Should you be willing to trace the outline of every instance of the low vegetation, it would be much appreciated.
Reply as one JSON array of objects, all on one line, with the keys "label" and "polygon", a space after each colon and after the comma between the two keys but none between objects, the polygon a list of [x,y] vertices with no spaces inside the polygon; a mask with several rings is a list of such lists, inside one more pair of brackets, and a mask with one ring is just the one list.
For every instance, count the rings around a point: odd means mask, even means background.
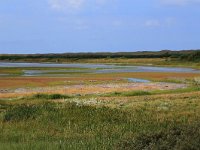
[{"label": "low vegetation", "polygon": [[[70,100],[75,98],[68,98],[63,101],[51,101],[48,95],[35,95],[30,98],[13,101],[0,101],[1,110],[0,113],[0,145],[1,145],[0,149],[120,149],[134,150],[145,149],[189,149],[198,150],[199,146],[200,134],[199,122],[200,116],[200,107],[199,94],[197,93],[187,97],[182,94],[171,97],[153,97],[147,93],[137,92],[137,95],[142,95],[136,98],[132,97],[131,96],[127,102],[125,97],[109,97],[112,99],[107,106],[98,104],[92,105],[84,103],[81,104],[76,101]],[[122,107],[117,107],[117,102],[116,107],[109,107],[113,105],[119,100],[125,102]],[[62,100],[64,95],[59,95],[57,98]],[[148,102],[146,99],[149,95]],[[91,98],[84,98],[89,100]]]},{"label": "low vegetation", "polygon": [[59,94],[36,94],[31,97],[34,99],[44,99],[48,100],[59,99],[64,99],[71,98],[71,96]]},{"label": "low vegetation", "polygon": [[[68,76],[58,77],[20,77],[23,73],[24,68],[9,68],[3,67],[0,72],[1,75],[9,74],[1,77],[0,82],[0,150],[30,149],[63,150],[75,150],[79,149],[88,150],[108,149],[123,150],[199,150],[200,144],[200,73],[137,72],[133,73],[83,74],[79,72],[75,74],[70,73]],[[23,62],[69,62],[104,63],[116,63],[122,65],[144,65],[180,66],[196,68],[200,68],[200,55],[199,50],[193,51],[171,51],[166,50],[158,52],[115,53],[101,53],[57,54],[15,55],[0,55],[0,61]],[[183,85],[176,89],[164,88],[150,90],[149,87],[141,89],[133,89],[129,86],[125,86],[116,90],[123,84],[129,84],[124,78],[140,78],[150,80],[159,84],[165,84],[162,82],[169,82],[175,85]],[[49,70],[49,68],[28,68],[32,70]],[[35,91],[28,93],[27,91],[35,89]],[[59,68],[51,68],[56,71]],[[166,83],[164,87],[170,87]],[[114,87],[110,91],[109,87]],[[84,90],[83,85],[87,87]]]},{"label": "low vegetation", "polygon": [[116,149],[123,150],[142,150],[146,149],[159,150],[169,150],[173,149],[182,150],[195,150],[199,149],[200,145],[200,130],[199,126],[200,126],[199,122],[193,124],[181,126],[177,126],[171,127],[164,131],[161,131],[153,133],[145,133],[134,137],[130,137],[119,142],[117,145]]},{"label": "low vegetation", "polygon": [[101,95],[104,96],[111,96],[109,97],[114,96],[136,96],[151,95],[152,93],[153,92],[145,91],[130,91],[126,92],[114,92]]}]

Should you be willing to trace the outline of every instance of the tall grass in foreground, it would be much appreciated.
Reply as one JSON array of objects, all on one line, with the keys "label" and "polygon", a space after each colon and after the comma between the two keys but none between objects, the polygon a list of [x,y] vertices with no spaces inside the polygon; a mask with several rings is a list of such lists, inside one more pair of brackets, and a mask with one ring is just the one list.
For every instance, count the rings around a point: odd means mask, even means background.
[{"label": "tall grass in foreground", "polygon": [[[149,104],[142,107],[138,107],[131,111],[127,111],[119,109],[112,109],[107,107],[78,105],[75,103],[59,103],[41,102],[43,103],[15,105],[5,106],[5,111],[2,111],[0,115],[0,149],[53,149],[51,150],[60,149],[121,149],[139,150],[142,149],[182,149],[183,146],[189,149],[198,149],[200,146],[200,138],[199,117],[195,108],[193,103],[191,103],[192,109],[190,107],[183,109],[179,112],[162,110],[161,106],[159,112],[155,111]],[[191,115],[184,115],[185,111]]]}]

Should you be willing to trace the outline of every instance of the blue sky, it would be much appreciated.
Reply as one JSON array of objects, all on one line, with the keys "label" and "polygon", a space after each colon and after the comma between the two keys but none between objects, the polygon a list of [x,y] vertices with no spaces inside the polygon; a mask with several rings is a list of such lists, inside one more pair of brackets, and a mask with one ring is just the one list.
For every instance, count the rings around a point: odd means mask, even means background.
[{"label": "blue sky", "polygon": [[118,51],[158,50],[167,49],[177,50],[182,49],[196,49],[200,48],[200,0],[34,0],[0,0],[0,53],[48,53],[77,52]]}]

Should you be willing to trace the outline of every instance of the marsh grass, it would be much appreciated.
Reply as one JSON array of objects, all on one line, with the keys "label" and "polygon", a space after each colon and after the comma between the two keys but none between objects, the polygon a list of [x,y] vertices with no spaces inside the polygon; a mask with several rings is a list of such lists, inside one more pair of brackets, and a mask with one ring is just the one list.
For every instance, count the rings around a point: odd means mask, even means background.
[{"label": "marsh grass", "polygon": [[[111,145],[114,139],[117,138],[121,134],[126,123],[129,122],[129,117],[128,113],[121,110],[116,109],[112,109],[105,107],[98,108],[89,106],[79,106],[75,103],[60,104],[48,103],[30,106],[28,105],[18,105],[8,109],[5,113],[3,117],[1,132],[0,143],[10,142],[18,147],[22,144],[21,149],[24,145],[30,148],[28,144],[25,143],[35,143],[31,149],[43,142],[49,145],[54,145],[54,149],[59,149],[60,145],[60,140],[61,142],[62,147],[73,147],[76,149],[81,146],[85,149],[87,145],[91,148],[97,147],[105,142],[106,146]],[[115,134],[116,131],[121,131],[116,135]],[[110,132],[114,133],[110,136]]]},{"label": "marsh grass", "polygon": [[43,104],[34,104],[28,105],[30,104],[25,104],[10,106],[6,111],[4,115],[3,121],[5,122],[20,121],[25,121],[29,119],[35,120],[33,119],[35,119],[42,114],[42,112],[55,110],[53,106],[49,103],[44,102]]},{"label": "marsh grass", "polygon": [[[199,132],[193,133],[199,130],[199,126],[196,125],[195,121],[199,120],[198,113],[198,107],[193,107],[194,104],[199,105],[198,100],[183,106],[180,104],[181,109],[176,107],[180,106],[174,102],[163,105],[171,108],[167,110],[158,109],[162,103],[154,102],[148,102],[148,104],[137,104],[137,106],[129,110],[115,108],[111,108],[103,106],[98,106],[80,105],[75,102],[66,102],[58,103],[46,101],[34,104],[31,104],[28,100],[22,104],[17,104],[4,107],[5,111],[1,112],[0,123],[0,149],[71,149],[130,149],[147,148],[152,149],[158,146],[158,142],[162,145],[167,146],[173,149],[177,147],[177,144],[181,145],[186,144],[188,139],[192,140],[193,145],[187,145],[188,149],[197,147],[200,134]],[[176,134],[176,130],[182,134]],[[192,135],[198,138],[193,139]],[[184,115],[184,113],[190,114],[192,115]],[[188,129],[184,127],[188,125]],[[192,134],[189,136],[190,130]]]},{"label": "marsh grass", "polygon": [[149,91],[129,91],[127,92],[114,92],[101,95],[104,96],[108,97],[117,96],[128,96],[126,97],[131,96],[140,96],[149,95],[153,94]]},{"label": "marsh grass", "polygon": [[59,94],[42,94],[38,93],[40,94],[36,94],[31,97],[33,99],[44,99],[48,100],[63,99],[67,99],[73,97],[71,96]]},{"label": "marsh grass", "polygon": [[153,150],[167,150],[171,149],[184,150],[198,150],[200,146],[200,127],[199,129],[200,124],[198,123],[194,123],[194,124],[187,126],[178,126],[171,127],[165,131],[161,131],[153,133],[146,133],[138,135],[134,137],[130,137],[121,141],[117,144],[116,149],[121,150],[142,150],[146,149]]},{"label": "marsh grass", "polygon": [[182,88],[171,90],[161,90],[145,91],[135,91],[119,92],[113,92],[99,95],[97,96],[108,97],[118,96],[121,97],[119,96],[123,97],[127,97],[142,96],[154,95],[165,94],[171,94],[186,93],[198,91],[200,90],[200,87],[195,85],[195,86],[193,85],[191,86],[190,86],[186,88]]},{"label": "marsh grass", "polygon": [[131,92],[126,92],[121,95],[126,96],[140,96],[147,95],[151,95],[152,93],[148,91],[133,91]]},{"label": "marsh grass", "polygon": [[30,106],[25,105],[21,105],[19,106],[11,107],[11,108],[7,110],[4,116],[4,117],[3,121],[5,122],[14,121],[21,121],[29,119],[34,119],[40,114],[41,110],[41,108],[36,105]]}]

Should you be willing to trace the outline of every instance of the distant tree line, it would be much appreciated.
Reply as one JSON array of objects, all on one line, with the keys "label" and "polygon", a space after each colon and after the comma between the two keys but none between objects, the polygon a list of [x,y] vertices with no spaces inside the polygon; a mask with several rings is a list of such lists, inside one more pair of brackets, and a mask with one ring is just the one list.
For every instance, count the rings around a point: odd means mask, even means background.
[{"label": "distant tree line", "polygon": [[156,52],[154,51],[150,51],[130,52],[124,52],[110,53],[106,52],[102,53],[70,53],[56,54],[50,53],[52,54],[4,54],[0,55],[0,60],[7,60],[11,61],[29,59],[73,59],[92,59],[111,58],[176,58],[180,60],[195,61],[200,61],[200,50],[187,50],[175,51],[167,50],[164,50]]},{"label": "distant tree line", "polygon": [[189,54],[190,55],[182,54],[180,57],[181,60],[193,61],[200,62],[200,51],[195,51]]}]

